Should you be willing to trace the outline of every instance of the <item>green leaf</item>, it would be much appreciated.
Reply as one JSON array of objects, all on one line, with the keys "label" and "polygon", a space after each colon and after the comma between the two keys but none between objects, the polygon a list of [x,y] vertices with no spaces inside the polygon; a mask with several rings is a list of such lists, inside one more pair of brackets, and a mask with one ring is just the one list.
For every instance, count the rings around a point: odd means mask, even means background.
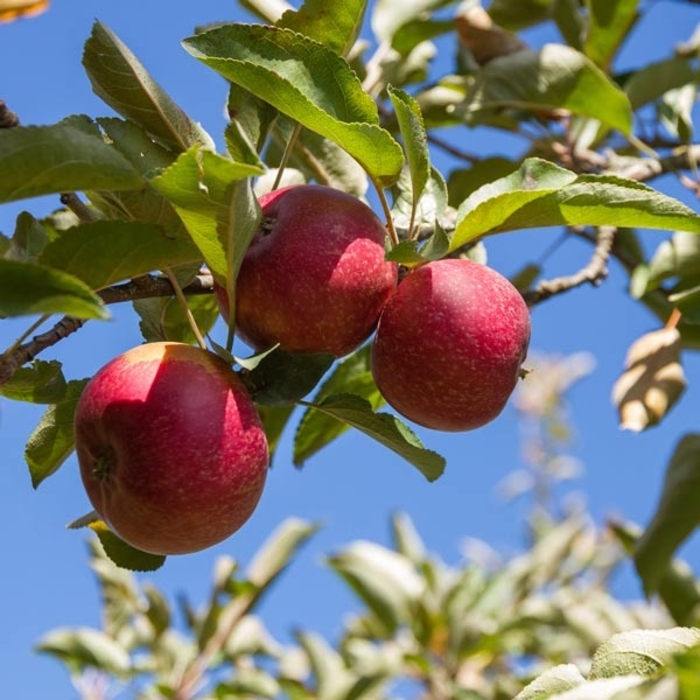
[{"label": "green leaf", "polygon": [[29,213],[25,211],[19,214],[16,221],[15,230],[8,250],[5,255],[1,257],[22,262],[35,262],[49,239],[48,234],[44,226]]},{"label": "green leaf", "polygon": [[83,319],[107,319],[109,315],[100,298],[81,280],[63,271],[31,263],[0,259],[0,316],[16,316],[59,313]]},{"label": "green leaf", "polygon": [[616,634],[598,648],[592,660],[589,679],[610,678],[617,676],[632,675],[651,676],[656,674],[671,662],[674,655],[700,645],[700,629],[678,627],[664,630],[633,630]]},{"label": "green leaf", "polygon": [[0,203],[49,194],[92,189],[106,189],[119,190],[136,188],[143,184],[143,180],[123,155],[104,141],[95,125],[86,117],[71,117],[55,125],[38,127],[32,126],[0,130],[0,170],[4,174],[0,180]]},{"label": "green leaf", "polygon": [[450,204],[457,206],[476,190],[481,187],[513,173],[517,166],[515,162],[503,157],[490,157],[478,160],[466,169],[455,169],[450,172],[447,183]]},{"label": "green leaf", "polygon": [[650,288],[655,288],[659,282],[670,277],[679,277],[696,278],[700,273],[700,238],[696,234],[683,231],[676,231],[670,240],[663,241],[657,248],[649,262],[648,269],[648,281]]},{"label": "green leaf", "polygon": [[372,178],[387,186],[397,178],[403,164],[401,148],[388,131],[381,128],[375,103],[363,89],[359,80],[345,60],[317,42],[289,30],[256,25],[230,24],[186,39],[183,44],[190,53],[234,83],[241,86],[309,129],[335,142],[358,160]]},{"label": "green leaf", "polygon": [[98,221],[71,228],[47,245],[40,257],[41,263],[79,277],[92,289],[102,289],[117,282],[158,270],[199,260],[202,255],[189,238],[171,238],[157,225],[138,222],[116,221]]},{"label": "green leaf", "polygon": [[227,109],[230,121],[225,130],[224,135],[228,152],[234,161],[247,163],[263,170],[264,165],[260,158],[259,153],[262,149],[272,126],[276,119],[278,114],[273,107],[236,85],[231,85],[228,98]]},{"label": "green leaf", "polygon": [[494,22],[510,30],[520,30],[542,22],[550,18],[552,0],[494,0],[489,6],[489,14]]},{"label": "green leaf", "polygon": [[700,324],[700,285],[686,290],[680,291],[669,295],[668,299],[682,312],[684,321],[692,323]]},{"label": "green leaf", "polygon": [[[247,196],[249,184],[240,182],[261,172],[258,167],[244,163],[235,163],[220,155],[194,147],[182,155],[167,169],[151,181],[152,186],[171,202],[184,222],[190,235],[216,279],[222,284],[226,284],[229,256],[233,255],[234,261],[238,266],[257,225],[257,219],[250,210],[250,205]],[[243,202],[242,211],[237,207]],[[234,248],[229,250],[231,240]]]},{"label": "green leaf", "polygon": [[272,406],[258,405],[257,408],[259,414],[264,428],[271,460],[273,459],[282,434],[285,428],[288,423],[295,406],[292,404],[281,406]]},{"label": "green leaf", "polygon": [[331,10],[326,0],[305,0],[298,10],[287,10],[275,25],[279,27],[293,30],[328,47],[333,52],[342,56],[346,55],[354,44],[361,30],[368,0],[345,0],[341,3],[335,3]]},{"label": "green leaf", "polygon": [[25,458],[28,464],[33,486],[37,488],[47,477],[55,473],[72,452],[74,448],[74,415],[79,398],[88,380],[72,380],[67,383],[65,392],[60,401],[50,406],[43,415],[38,425],[32,433],[25,447]]},{"label": "green leaf", "polygon": [[430,481],[437,479],[444,471],[445,459],[434,451],[425,449],[419,439],[406,424],[391,414],[374,412],[369,402],[361,397],[344,393],[330,395],[317,403],[307,403],[306,405],[355,428],[397,453],[418,469]]},{"label": "green leaf", "polygon": [[696,100],[697,90],[697,83],[693,82],[674,90],[670,90],[664,94],[658,106],[659,122],[673,138],[687,144],[691,142],[693,135],[693,112]]},{"label": "green leaf", "polygon": [[327,354],[305,354],[289,353],[276,349],[260,359],[254,370],[241,370],[241,376],[256,403],[274,406],[292,404],[300,400],[313,389],[335,361],[335,356]]},{"label": "green leaf", "polygon": [[513,700],[544,700],[551,696],[579,686],[586,681],[576,666],[572,664],[562,664],[547,670],[526,686]]},{"label": "green leaf", "polygon": [[43,637],[37,646],[36,651],[57,657],[74,672],[82,672],[87,666],[118,676],[124,675],[131,669],[131,660],[129,654],[120,644],[103,632],[98,630],[80,627],[76,629],[61,629],[53,631]]},{"label": "green leaf", "polygon": [[632,74],[624,83],[623,88],[634,110],[655,101],[668,91],[679,88],[692,82],[697,79],[697,73],[692,59],[688,57],[676,56],[648,65]]},{"label": "green leaf", "polygon": [[[365,346],[339,363],[333,372],[320,388],[314,399],[316,403],[335,393],[348,393],[357,395],[368,401],[374,410],[378,409],[384,402],[374,382],[369,366],[370,346]],[[298,425],[294,440],[294,464],[301,467],[304,462],[346,431],[350,426],[329,415],[309,408],[305,412]]]},{"label": "green leaf", "polygon": [[448,0],[411,0],[407,2],[397,3],[391,0],[377,0],[374,4],[371,20],[371,25],[373,32],[378,39],[384,42],[391,43],[393,38],[401,28],[415,21],[425,20],[427,15],[432,11],[449,4]]},{"label": "green leaf", "polygon": [[0,386],[0,394],[9,399],[40,404],[51,404],[60,401],[65,395],[67,385],[62,370],[62,364],[57,361],[44,361],[34,360],[30,366],[17,369],[9,380]]},{"label": "green leaf", "polygon": [[463,106],[457,108],[457,113],[469,122],[479,122],[489,114],[507,107],[546,113],[552,110],[566,110],[577,115],[595,118],[627,135],[632,131],[632,110],[627,96],[593,63],[581,53],[567,46],[556,44],[547,44],[538,51],[524,50],[491,60],[480,70]]},{"label": "green leaf", "polygon": [[242,668],[236,672],[235,677],[230,680],[217,684],[215,691],[215,697],[226,699],[238,697],[273,698],[279,697],[280,688],[275,678],[265,671],[257,668]]},{"label": "green leaf", "polygon": [[[146,342],[170,341],[181,342],[192,345],[197,342],[181,304],[175,297],[163,297],[134,301],[134,309],[141,318],[140,325],[141,332]],[[188,307],[194,318],[200,331],[204,335],[208,334],[220,316],[217,302],[213,295],[193,295],[188,298]]]},{"label": "green leaf", "polygon": [[139,124],[161,142],[176,151],[184,151],[196,144],[201,144],[213,149],[213,142],[206,132],[183,112],[153,79],[134,55],[113,32],[100,22],[95,22],[91,34],[84,47],[83,64],[96,94],[117,112]]},{"label": "green leaf", "polygon": [[391,550],[369,541],[356,541],[340,553],[327,559],[330,567],[344,579],[378,619],[386,636],[392,635],[399,626],[410,624],[416,601],[425,593],[425,582],[407,558]]},{"label": "green leaf", "polygon": [[615,56],[622,43],[634,26],[639,16],[638,8],[639,0],[586,0],[585,4],[587,12],[587,33],[583,47],[584,53],[597,65],[606,70]]},{"label": "green leaf", "polygon": [[656,592],[668,568],[672,555],[680,545],[700,523],[700,514],[697,505],[700,495],[700,433],[689,433],[682,438],[677,445],[667,469],[662,494],[654,515],[637,546],[634,558],[636,567],[648,596]]},{"label": "green leaf", "polygon": [[577,175],[538,158],[525,159],[518,172],[482,187],[465,200],[459,208],[457,226],[452,238],[450,250],[454,250],[480,236],[506,231],[538,227],[566,225],[603,225],[657,229],[680,229],[700,234],[700,217],[691,209],[680,202],[638,182],[617,177],[601,175]]},{"label": "green leaf", "polygon": [[276,578],[288,565],[301,547],[317,531],[318,526],[298,518],[288,518],[274,531],[258,551],[246,571],[246,578],[261,590],[273,582]]},{"label": "green leaf", "polygon": [[316,682],[316,692],[318,698],[343,698],[353,680],[340,654],[324,639],[319,634],[299,631],[296,635],[299,644],[306,654]]},{"label": "green leaf", "polygon": [[412,230],[415,217],[415,211],[419,200],[423,193],[430,176],[430,160],[428,146],[427,135],[420,108],[416,100],[403,90],[389,86],[388,91],[395,112],[405,149],[411,180],[412,204],[409,229]]},{"label": "green leaf", "polygon": [[109,528],[103,521],[99,520],[87,525],[97,536],[107,557],[117,566],[126,570],[145,572],[158,570],[164,563],[167,557],[141,551],[126,543],[114,533]]}]

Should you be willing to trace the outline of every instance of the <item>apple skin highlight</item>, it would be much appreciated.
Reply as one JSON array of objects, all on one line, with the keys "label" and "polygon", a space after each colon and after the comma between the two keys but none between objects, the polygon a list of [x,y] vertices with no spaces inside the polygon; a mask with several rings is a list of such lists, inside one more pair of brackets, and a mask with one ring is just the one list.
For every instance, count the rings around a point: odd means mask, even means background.
[{"label": "apple skin highlight", "polygon": [[230,366],[212,353],[181,343],[150,343],[132,349],[110,361],[90,380],[79,401],[75,417],[75,442],[82,480],[93,507],[117,535],[137,549],[157,554],[181,554],[201,550],[228,538],[248,520],[258,504],[265,483],[269,458],[266,436],[251,397]]}]

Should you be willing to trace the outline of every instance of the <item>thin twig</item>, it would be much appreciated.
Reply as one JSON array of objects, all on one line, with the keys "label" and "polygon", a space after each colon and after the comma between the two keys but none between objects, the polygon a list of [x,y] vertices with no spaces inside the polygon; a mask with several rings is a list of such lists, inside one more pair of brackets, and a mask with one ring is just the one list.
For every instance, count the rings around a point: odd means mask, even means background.
[{"label": "thin twig", "polygon": [[[66,316],[61,319],[50,329],[0,356],[0,386],[6,383],[20,367],[34,359],[42,352],[78,330],[85,324],[85,320]],[[172,285],[167,278],[148,276],[144,276],[126,283],[107,288],[98,293],[105,304],[118,303],[156,297],[171,296],[175,293]],[[186,295],[213,293],[213,278],[207,274],[200,274],[189,284],[182,289]]]},{"label": "thin twig", "polygon": [[94,214],[78,196],[75,192],[71,192],[69,193],[62,193],[60,196],[60,202],[77,216],[81,223],[93,223],[96,219]]},{"label": "thin twig", "polygon": [[608,263],[615,237],[616,227],[602,226],[597,229],[595,249],[587,265],[582,268],[574,274],[540,282],[534,289],[524,292],[523,296],[526,302],[530,307],[550,297],[589,283],[595,286],[599,285],[608,275]]}]

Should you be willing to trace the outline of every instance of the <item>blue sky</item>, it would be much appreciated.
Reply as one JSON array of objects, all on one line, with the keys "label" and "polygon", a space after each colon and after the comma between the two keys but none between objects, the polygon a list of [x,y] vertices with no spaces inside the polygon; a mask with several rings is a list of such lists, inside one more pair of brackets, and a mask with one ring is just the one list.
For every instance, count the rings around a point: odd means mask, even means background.
[{"label": "blue sky", "polygon": [[[261,613],[274,634],[281,634],[301,625],[330,636],[338,631],[343,615],[356,603],[322,564],[322,556],[359,537],[388,542],[390,514],[398,509],[410,513],[428,546],[449,562],[459,561],[461,543],[468,537],[482,538],[501,551],[510,553],[521,546],[523,503],[504,505],[494,491],[499,481],[522,464],[516,412],[510,405],[496,422],[476,432],[449,436],[418,429],[426,445],[443,453],[449,462],[444,477],[430,485],[412,467],[360,434],[349,433],[298,470],[292,466],[289,436],[281,445],[260,506],[248,524],[230,540],[200,554],[170,558],[161,570],[147,576],[171,595],[185,591],[195,602],[203,599],[217,555],[230,554],[245,563],[274,527],[291,515],[322,522],[324,526],[264,604]],[[64,670],[52,660],[34,655],[31,647],[44,632],[59,626],[97,625],[99,608],[93,575],[86,565],[85,533],[65,530],[66,523],[89,510],[74,458],[34,492],[23,458],[23,445],[42,412],[41,408],[0,400],[0,540],[3,554],[0,607],[6,642],[3,653],[3,693],[9,698],[75,698]],[[82,46],[96,17],[113,29],[178,103],[221,144],[225,87],[222,79],[186,54],[178,42],[196,27],[216,20],[247,20],[234,3],[200,0],[195,3],[58,1],[41,17],[0,26],[0,95],[26,124],[51,123],[75,112],[98,116],[111,113],[93,94],[80,64]],[[547,354],[592,353],[596,359],[596,370],[571,391],[571,414],[578,436],[572,452],[586,464],[585,475],[575,484],[598,521],[615,514],[644,523],[652,514],[668,458],[681,434],[698,429],[700,361],[696,353],[683,356],[691,387],[662,426],[639,436],[619,431],[609,393],[632,340],[658,325],[656,319],[625,295],[626,278],[613,263],[609,280],[600,289],[580,289],[538,306],[533,313],[532,350]],[[42,356],[63,360],[69,378],[89,376],[115,355],[141,342],[135,317],[127,306],[113,307],[113,321],[92,323]],[[674,44],[687,39],[700,19],[700,8],[663,0],[653,3],[638,38],[622,53],[624,66],[642,65],[667,55]],[[489,245],[489,264],[510,275],[549,246],[558,232],[537,230],[496,237]],[[462,131],[460,145],[467,150],[494,155],[519,153],[525,145],[495,133]],[[548,277],[580,268],[589,250],[573,243],[559,250],[548,261]],[[24,208],[39,216],[59,205],[52,199],[0,206],[0,231],[10,235],[16,214]],[[27,319],[0,322],[0,348],[4,348],[29,325]],[[619,593],[628,598],[641,596],[636,580],[629,572],[619,580]],[[668,177],[655,185],[695,206],[689,194]],[[693,540],[684,550],[699,573],[699,546]],[[665,234],[647,231],[644,239],[651,250]],[[534,42],[553,37],[535,33],[525,35]],[[222,341],[226,331],[220,326],[213,336]],[[440,160],[440,168],[456,164]],[[452,60],[445,52],[438,61]]]}]

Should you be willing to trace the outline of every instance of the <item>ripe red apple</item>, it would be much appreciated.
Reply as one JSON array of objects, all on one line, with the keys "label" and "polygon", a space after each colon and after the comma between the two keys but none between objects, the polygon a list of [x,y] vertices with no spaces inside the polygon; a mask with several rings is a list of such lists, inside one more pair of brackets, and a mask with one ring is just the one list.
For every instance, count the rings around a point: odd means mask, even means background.
[{"label": "ripe red apple", "polygon": [[262,494],[269,458],[266,436],[251,398],[237,376],[225,362],[212,353],[183,343],[150,343],[132,349],[110,361],[89,381],[80,398],[75,415],[75,442],[82,480],[94,509],[118,536],[139,550],[159,554],[179,554],[197,551],[218,543],[239,529],[251,516]]},{"label": "ripe red apple", "polygon": [[371,367],[376,384],[387,402],[406,418],[429,428],[445,431],[464,431],[483,426],[499,415],[516,385],[527,350],[530,336],[530,316],[522,297],[510,282],[492,268],[467,260],[444,259],[426,264],[410,272],[384,307],[372,346]]},{"label": "ripe red apple", "polygon": [[[355,197],[333,188],[315,185],[298,185],[277,190],[261,197],[262,221],[243,259],[236,285],[236,326],[238,335],[255,350],[263,350],[277,344],[287,352],[329,353],[337,356],[346,355],[363,343],[373,332],[382,307],[397,285],[397,264],[385,261],[385,227],[369,207]],[[218,287],[217,294],[223,317],[228,318],[228,301],[224,288]]]}]

